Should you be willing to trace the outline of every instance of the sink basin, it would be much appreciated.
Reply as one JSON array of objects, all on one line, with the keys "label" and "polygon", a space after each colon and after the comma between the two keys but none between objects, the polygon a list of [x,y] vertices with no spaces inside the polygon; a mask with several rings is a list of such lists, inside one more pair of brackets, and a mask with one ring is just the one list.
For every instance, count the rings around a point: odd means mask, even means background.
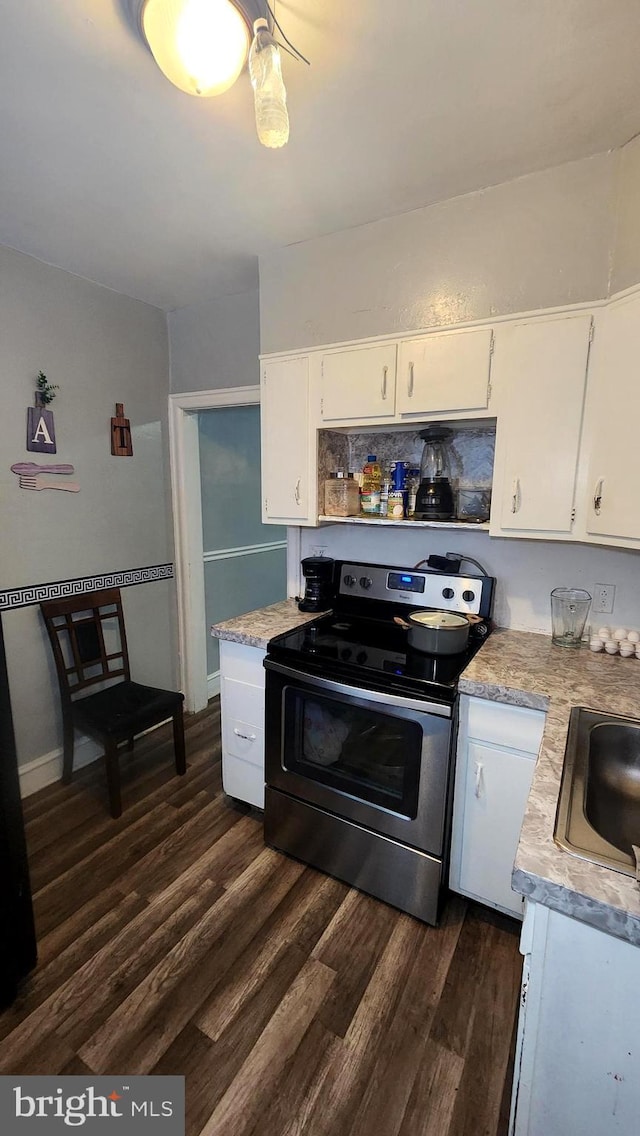
[{"label": "sink basin", "polygon": [[568,851],[583,858],[633,876],[637,874],[632,845],[640,846],[640,720],[624,718],[577,707],[571,714],[554,835],[555,841]]}]

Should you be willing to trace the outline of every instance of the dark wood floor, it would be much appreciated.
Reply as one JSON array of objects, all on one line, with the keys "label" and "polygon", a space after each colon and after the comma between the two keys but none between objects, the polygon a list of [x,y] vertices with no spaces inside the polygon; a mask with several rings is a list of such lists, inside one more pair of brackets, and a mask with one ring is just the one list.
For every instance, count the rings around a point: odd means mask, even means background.
[{"label": "dark wood floor", "polygon": [[516,924],[451,896],[440,928],[431,928],[263,846],[260,817],[224,798],[220,788],[219,709],[216,703],[187,722],[188,773],[183,779],[172,776],[169,728],[142,739],[124,766],[124,815],[116,822],[107,815],[101,773],[92,767],[77,774],[72,787],[52,786],[24,802],[41,961],[14,1007],[0,1016],[0,1073],[185,1074],[187,1081],[187,1136],[494,1136],[506,1133],[515,1018],[520,969]]}]

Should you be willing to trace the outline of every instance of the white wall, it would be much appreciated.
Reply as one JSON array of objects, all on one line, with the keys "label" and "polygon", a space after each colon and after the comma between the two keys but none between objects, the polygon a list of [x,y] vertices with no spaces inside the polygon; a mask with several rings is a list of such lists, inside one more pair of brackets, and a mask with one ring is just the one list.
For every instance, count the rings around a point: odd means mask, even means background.
[{"label": "white wall", "polygon": [[398,216],[280,249],[260,257],[260,315],[262,352],[272,352],[448,324],[602,298],[607,295],[616,185],[616,155],[606,154],[572,163]]},{"label": "white wall", "polygon": [[171,369],[171,392],[176,393],[258,384],[259,378],[260,324],[258,286],[253,291],[223,297],[213,301],[193,305],[168,313]]},{"label": "white wall", "polygon": [[617,189],[615,213],[615,234],[611,268],[610,294],[623,290],[640,282],[640,212],[639,208],[640,194],[640,136],[632,141],[616,154],[617,170]]},{"label": "white wall", "polygon": [[[0,588],[6,589],[173,561],[165,461],[168,373],[167,323],[162,312],[14,251],[0,248],[2,381],[3,406],[0,418],[2,530],[0,540]],[[3,621],[19,762],[23,764],[55,749],[61,740],[59,703],[51,653],[37,606],[4,612]],[[170,687],[177,681],[172,623],[175,600],[173,580],[138,585],[123,590],[133,673],[141,681]],[[43,461],[73,464],[80,493],[22,491],[9,467],[17,461],[39,460],[26,450],[26,407],[33,404],[34,383],[39,369],[61,387],[53,403],[58,452]],[[134,457],[117,459],[110,454],[110,418],[121,401],[132,427]]]},{"label": "white wall", "polygon": [[[329,525],[316,530],[301,529],[302,557],[322,548],[323,554],[338,559],[354,557],[366,562],[412,566],[431,554],[443,555],[448,551],[465,553],[476,558],[497,581],[494,614],[497,625],[536,632],[551,632],[549,591],[558,586],[585,587],[592,595],[595,582],[616,584],[615,613],[610,616],[591,616],[590,622],[598,626],[614,621],[616,625],[640,629],[640,560],[636,552],[575,544],[489,537],[488,533],[478,532],[424,529],[409,530],[405,527],[375,529],[371,526]],[[472,565],[462,566],[472,573],[476,571]]]}]

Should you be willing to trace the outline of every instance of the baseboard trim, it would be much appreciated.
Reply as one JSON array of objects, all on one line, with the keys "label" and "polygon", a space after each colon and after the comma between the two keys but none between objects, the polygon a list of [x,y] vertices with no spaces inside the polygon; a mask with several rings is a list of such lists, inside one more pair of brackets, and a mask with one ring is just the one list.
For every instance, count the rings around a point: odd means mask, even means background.
[{"label": "baseboard trim", "polygon": [[[21,797],[25,798],[42,789],[62,779],[63,753],[62,746],[18,767]],[[97,742],[87,737],[80,737],[76,739],[74,751],[74,770],[90,764],[102,756],[103,750]]]},{"label": "baseboard trim", "polygon": [[[63,747],[58,748],[18,767],[21,797],[25,798],[40,790],[62,779],[63,761]],[[73,772],[92,763],[103,757],[104,750],[95,740],[76,734],[74,749]],[[160,722],[135,737],[141,737],[151,733],[166,723]]]},{"label": "baseboard trim", "polygon": [[207,697],[210,699],[220,694],[220,670],[219,670],[207,676]]}]

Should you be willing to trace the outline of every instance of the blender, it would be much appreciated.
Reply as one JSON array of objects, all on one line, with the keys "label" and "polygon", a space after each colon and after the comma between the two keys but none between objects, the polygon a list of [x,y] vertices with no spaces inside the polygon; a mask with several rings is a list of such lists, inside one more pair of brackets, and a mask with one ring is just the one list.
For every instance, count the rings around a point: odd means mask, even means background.
[{"label": "blender", "polygon": [[452,488],[448,477],[449,469],[447,450],[447,444],[452,434],[450,429],[438,425],[426,428],[418,435],[425,441],[420,470],[420,482],[416,497],[414,519],[426,521],[446,521],[454,516],[454,501]]}]

